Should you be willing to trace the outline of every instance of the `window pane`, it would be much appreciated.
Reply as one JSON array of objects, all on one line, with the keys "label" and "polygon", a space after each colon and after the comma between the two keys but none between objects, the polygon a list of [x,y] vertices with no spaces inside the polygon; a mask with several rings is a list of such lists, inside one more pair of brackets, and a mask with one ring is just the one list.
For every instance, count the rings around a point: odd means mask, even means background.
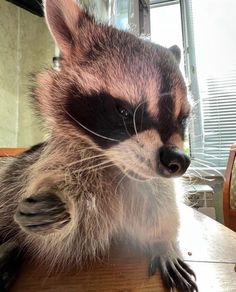
[{"label": "window pane", "polygon": [[[201,106],[201,113],[196,113],[202,115],[203,127],[203,136],[198,138],[202,140],[203,144],[201,149],[192,149],[193,155],[222,167],[226,165],[230,145],[236,142],[236,49],[236,28],[235,24],[236,14],[236,0],[192,0],[192,11],[197,73]],[[205,153],[202,156],[201,152]]]},{"label": "window pane", "polygon": [[151,23],[151,41],[166,47],[170,47],[173,45],[177,45],[181,49],[182,55],[180,67],[182,72],[184,73],[183,50],[183,43],[182,36],[181,21],[180,4],[171,4],[173,5],[161,6],[157,6],[151,7],[150,11]]}]

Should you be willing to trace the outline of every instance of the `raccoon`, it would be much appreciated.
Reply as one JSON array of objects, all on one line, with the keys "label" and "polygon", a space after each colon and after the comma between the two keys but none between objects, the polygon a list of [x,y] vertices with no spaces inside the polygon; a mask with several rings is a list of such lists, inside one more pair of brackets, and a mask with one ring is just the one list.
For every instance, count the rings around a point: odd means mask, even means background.
[{"label": "raccoon", "polygon": [[186,122],[190,112],[185,83],[179,69],[180,51],[176,45],[168,49],[137,37],[129,33],[96,21],[91,15],[72,0],[44,0],[47,25],[62,54],[62,62],[60,71],[48,69],[38,75],[32,94],[32,103],[37,113],[42,117],[50,134],[47,140],[16,157],[0,172],[0,255],[0,282],[3,288],[8,287],[13,272],[9,263],[12,259],[21,259],[19,251],[32,255],[39,263],[47,261],[50,268],[63,268],[77,266],[106,255],[113,240],[126,240],[146,251],[150,259],[149,275],[154,275],[158,269],[167,288],[175,288],[179,291],[197,291],[194,272],[182,260],[176,245],[176,238],[179,219],[173,178],[182,175],[189,166],[191,160],[182,152]]}]

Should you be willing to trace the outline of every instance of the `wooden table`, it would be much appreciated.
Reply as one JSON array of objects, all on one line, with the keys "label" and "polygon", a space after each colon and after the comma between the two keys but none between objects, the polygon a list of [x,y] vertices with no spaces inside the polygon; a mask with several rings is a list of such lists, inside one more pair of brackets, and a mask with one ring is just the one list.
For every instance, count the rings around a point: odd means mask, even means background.
[{"label": "wooden table", "polygon": [[[54,291],[59,292],[109,292],[131,292],[146,291],[150,292],[162,291],[166,291],[163,287],[162,282],[159,275],[148,278],[147,273],[148,262],[145,256],[125,245],[121,245],[112,248],[110,255],[108,260],[102,263],[98,263],[79,272],[72,272],[65,274],[47,276],[43,267],[37,267],[29,263],[24,265],[19,276],[14,285],[11,291],[16,292]],[[236,259],[236,233],[202,214],[186,206],[180,206],[181,220],[181,225],[179,237],[180,248],[184,258],[195,271],[200,292],[236,292],[236,273],[235,269]]]}]

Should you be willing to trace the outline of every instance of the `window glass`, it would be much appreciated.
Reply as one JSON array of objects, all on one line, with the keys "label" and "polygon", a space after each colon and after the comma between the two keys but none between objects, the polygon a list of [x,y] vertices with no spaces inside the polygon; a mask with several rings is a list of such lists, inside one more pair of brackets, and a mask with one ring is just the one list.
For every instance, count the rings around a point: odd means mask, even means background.
[{"label": "window glass", "polygon": [[173,5],[159,6],[151,6],[150,12],[151,30],[151,39],[152,41],[165,47],[170,47],[173,45],[177,45],[181,49],[182,55],[180,67],[184,76],[183,47],[182,32],[181,25],[181,21],[180,4],[171,4]]},{"label": "window glass", "polygon": [[214,164],[215,166],[222,167],[226,165],[230,147],[236,140],[236,44],[236,27],[235,23],[236,15],[236,0],[192,0],[192,14],[197,76],[199,89],[200,103],[200,113],[196,113],[202,115],[202,135],[198,138],[202,140],[202,144],[198,149],[193,146],[192,151],[193,156]]}]

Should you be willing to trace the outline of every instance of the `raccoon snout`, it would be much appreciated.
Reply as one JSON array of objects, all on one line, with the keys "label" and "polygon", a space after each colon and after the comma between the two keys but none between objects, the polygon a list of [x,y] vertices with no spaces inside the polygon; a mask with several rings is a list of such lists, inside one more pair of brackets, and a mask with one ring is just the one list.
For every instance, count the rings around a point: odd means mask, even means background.
[{"label": "raccoon snout", "polygon": [[184,152],[177,147],[172,145],[167,145],[169,146],[164,146],[159,149],[157,164],[158,172],[161,175],[165,177],[170,177],[179,176],[185,173],[190,164],[190,160],[188,156],[184,154]]}]

